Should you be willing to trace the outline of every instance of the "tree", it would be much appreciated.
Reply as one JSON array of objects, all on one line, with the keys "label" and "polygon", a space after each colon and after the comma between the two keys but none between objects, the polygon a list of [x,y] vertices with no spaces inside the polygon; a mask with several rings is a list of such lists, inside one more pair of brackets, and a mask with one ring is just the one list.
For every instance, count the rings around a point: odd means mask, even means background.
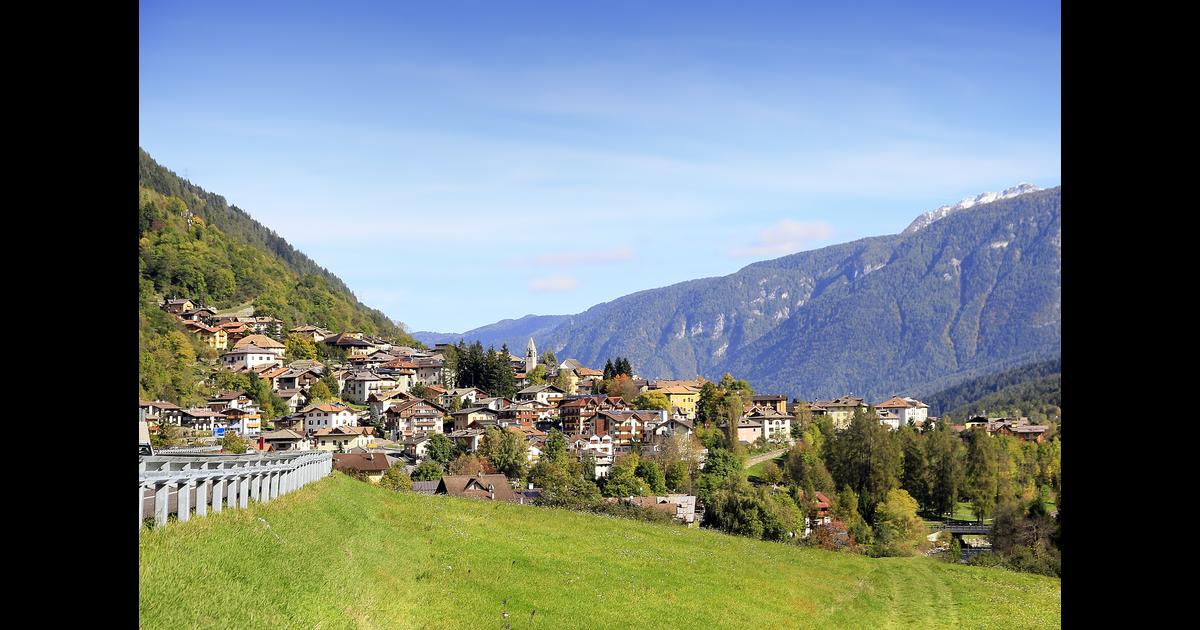
[{"label": "tree", "polygon": [[496,471],[511,479],[519,479],[524,477],[528,459],[528,444],[523,435],[515,431],[511,431],[491,426],[485,433],[482,440],[480,451],[481,455],[489,461]]},{"label": "tree", "polygon": [[851,548],[855,548],[860,545],[871,545],[874,539],[872,531],[859,511],[859,497],[849,486],[843,486],[842,492],[838,493],[832,513],[834,519],[844,524],[851,539]]},{"label": "tree", "polygon": [[333,394],[328,388],[324,381],[318,381],[310,387],[308,394],[308,402],[313,403],[331,400],[333,398]]},{"label": "tree", "polygon": [[907,425],[900,428],[897,432],[897,437],[901,445],[903,461],[900,486],[919,502],[918,504],[928,509],[930,505],[930,470],[924,443],[925,439],[913,426]]},{"label": "tree", "polygon": [[568,367],[558,370],[551,384],[569,395],[574,395],[577,389],[572,378],[572,372]]},{"label": "tree", "polygon": [[527,377],[529,380],[530,385],[542,385],[546,383],[546,379],[547,371],[545,366],[539,364],[535,366],[533,370],[527,373]]},{"label": "tree", "polygon": [[604,496],[615,497],[648,496],[651,490],[644,480],[636,475],[636,470],[640,462],[639,456],[633,453],[623,456],[617,457],[611,469],[603,490]]},{"label": "tree", "polygon": [[905,490],[896,489],[888,492],[886,499],[876,509],[876,555],[893,556],[911,555],[925,544],[925,524],[917,515],[918,502]]},{"label": "tree", "polygon": [[772,462],[767,462],[763,467],[759,477],[762,482],[771,485],[777,485],[783,481],[783,474],[779,466]]},{"label": "tree", "polygon": [[997,447],[995,441],[981,428],[977,427],[969,430],[965,466],[965,494],[972,504],[977,518],[983,520],[991,516],[997,503],[999,487],[999,473],[997,463]]},{"label": "tree", "polygon": [[402,491],[411,491],[413,486],[411,477],[405,472],[404,467],[401,463],[394,463],[383,476],[379,485],[384,488],[399,492]]},{"label": "tree", "polygon": [[689,477],[688,463],[679,459],[668,464],[665,471],[665,481],[669,491],[675,492],[685,490]]},{"label": "tree", "polygon": [[826,450],[826,463],[834,481],[842,485],[849,485],[858,494],[862,513],[867,519],[872,519],[877,505],[886,499],[887,492],[898,487],[903,467],[903,457],[899,444],[888,428],[880,424],[873,409],[869,408],[866,412],[855,409],[850,425],[845,431],[835,433]]},{"label": "tree", "polygon": [[567,445],[565,436],[557,428],[551,428],[547,436],[541,459],[561,466],[566,464],[567,460]]},{"label": "tree", "polygon": [[317,349],[311,338],[293,334],[287,337],[285,343],[285,353],[288,358],[292,360],[315,360],[318,355]]},{"label": "tree", "polygon": [[641,459],[638,464],[635,472],[638,477],[644,480],[649,487],[651,493],[655,495],[663,495],[667,493],[667,487],[665,477],[662,470],[657,463],[651,460]]},{"label": "tree", "polygon": [[419,464],[413,472],[412,476],[412,480],[417,481],[429,481],[441,479],[444,474],[444,469],[436,460],[430,459],[426,459]]},{"label": "tree", "polygon": [[648,391],[635,397],[632,401],[635,408],[648,410],[655,409],[671,412],[671,405],[666,395],[658,391]]},{"label": "tree", "polygon": [[453,445],[450,439],[444,433],[436,433],[431,437],[428,452],[429,460],[436,462],[439,466],[443,468],[451,461],[453,450]]},{"label": "tree", "polygon": [[230,431],[226,431],[225,436],[220,443],[222,447],[223,451],[234,454],[244,454],[248,449],[247,444],[243,438],[238,434]]},{"label": "tree", "polygon": [[952,513],[956,505],[960,491],[963,485],[963,461],[961,440],[948,429],[943,426],[927,433],[925,439],[926,458],[928,466],[928,503],[926,507],[936,514]]},{"label": "tree", "polygon": [[449,474],[455,475],[494,474],[496,471],[488,460],[471,453],[465,453],[449,463]]},{"label": "tree", "polygon": [[556,356],[552,351],[546,350],[548,351],[543,352],[540,358],[540,365],[545,366],[548,370],[557,367],[558,363]]}]

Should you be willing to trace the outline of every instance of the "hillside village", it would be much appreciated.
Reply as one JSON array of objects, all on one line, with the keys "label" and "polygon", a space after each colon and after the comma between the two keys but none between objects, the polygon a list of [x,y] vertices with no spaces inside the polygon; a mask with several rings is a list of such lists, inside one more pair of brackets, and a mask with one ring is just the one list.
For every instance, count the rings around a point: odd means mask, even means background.
[{"label": "hillside village", "polygon": [[[681,380],[642,378],[621,357],[601,370],[539,352],[531,337],[523,357],[502,351],[512,375],[512,396],[496,396],[475,386],[462,386],[446,355],[456,350],[444,343],[429,349],[396,345],[387,340],[355,332],[335,332],[310,324],[285,329],[279,318],[223,316],[188,299],[165,299],[160,307],[219,357],[213,379],[247,376],[287,410],[272,416],[251,391],[220,391],[203,406],[181,407],[173,401],[140,401],[140,418],[163,446],[168,433],[172,443],[162,452],[333,451],[336,468],[377,483],[396,464],[413,476],[440,443],[458,458],[479,453],[491,429],[509,433],[519,442],[526,470],[536,466],[556,433],[563,438],[565,450],[591,480],[604,484],[621,458],[633,455],[646,459],[673,448],[693,470],[703,470],[709,450],[698,440],[699,431],[719,431],[753,455],[789,449],[814,418],[826,418],[837,432],[847,428],[855,414],[868,414],[893,432],[905,426],[931,430],[939,421],[921,401],[897,395],[874,403],[849,395],[829,400],[800,401],[781,394],[755,394],[742,398],[738,410],[704,414],[706,390],[719,391],[703,377]],[[537,497],[539,489],[489,469],[485,463],[474,475],[448,475],[440,465],[435,479],[415,481],[415,491],[525,502]],[[696,525],[705,508],[694,495],[667,492],[660,495],[619,497],[629,503],[666,511],[680,522]],[[1040,443],[1051,427],[1030,424],[1025,418],[979,418],[951,427],[958,434],[973,427]],[[290,356],[289,344],[319,347],[326,361]],[[818,515],[828,523],[830,499],[817,491]],[[736,414],[736,425],[731,432],[729,422]]]}]

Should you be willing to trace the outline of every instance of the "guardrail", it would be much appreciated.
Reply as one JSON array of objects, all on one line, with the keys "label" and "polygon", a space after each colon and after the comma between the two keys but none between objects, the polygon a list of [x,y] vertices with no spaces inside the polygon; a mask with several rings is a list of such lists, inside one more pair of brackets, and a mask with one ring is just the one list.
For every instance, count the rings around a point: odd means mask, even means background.
[{"label": "guardrail", "polygon": [[333,461],[332,453],[327,451],[293,453],[240,455],[197,455],[185,456],[159,455],[139,458],[139,530],[151,513],[157,526],[165,525],[172,512],[180,522],[189,520],[194,509],[196,517],[206,516],[210,510],[218,513],[224,508],[247,508],[250,500],[265,503],[331,474]]}]

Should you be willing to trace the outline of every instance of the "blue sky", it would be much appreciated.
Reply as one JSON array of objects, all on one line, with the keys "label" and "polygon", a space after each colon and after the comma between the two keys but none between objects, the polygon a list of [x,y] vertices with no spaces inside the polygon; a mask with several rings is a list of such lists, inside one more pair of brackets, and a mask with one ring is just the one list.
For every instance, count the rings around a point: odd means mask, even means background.
[{"label": "blue sky", "polygon": [[575,312],[635,291],[734,272],[749,263],[873,235],[899,232],[922,211],[1025,181],[1046,187],[1060,184],[1061,56],[1060,5],[1054,2],[956,3],[720,3],[692,2],[186,3],[143,0],[140,5],[139,142],[158,162],[239,206],[344,280],[362,301],[417,330],[459,332],[505,318]]}]

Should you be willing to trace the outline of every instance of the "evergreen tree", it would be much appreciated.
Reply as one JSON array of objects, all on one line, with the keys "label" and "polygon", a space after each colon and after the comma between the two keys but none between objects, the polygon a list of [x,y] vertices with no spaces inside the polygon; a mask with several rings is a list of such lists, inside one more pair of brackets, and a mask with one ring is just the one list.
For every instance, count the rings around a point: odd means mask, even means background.
[{"label": "evergreen tree", "polygon": [[989,518],[993,514],[999,491],[999,473],[997,463],[997,447],[995,441],[981,428],[973,428],[968,432],[965,468],[965,494],[972,504],[977,518],[981,520]]}]

